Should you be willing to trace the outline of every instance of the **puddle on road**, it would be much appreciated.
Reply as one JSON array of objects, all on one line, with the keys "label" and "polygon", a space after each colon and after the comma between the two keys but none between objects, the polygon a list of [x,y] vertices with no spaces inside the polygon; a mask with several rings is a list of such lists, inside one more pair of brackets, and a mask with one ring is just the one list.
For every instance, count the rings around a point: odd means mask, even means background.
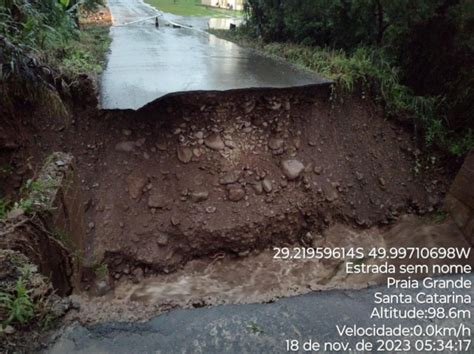
[{"label": "puddle on road", "polygon": [[242,19],[230,18],[210,18],[208,22],[208,27],[211,29],[224,30],[228,30],[232,28],[230,27],[236,26],[236,27],[240,26],[243,22],[243,20]]}]

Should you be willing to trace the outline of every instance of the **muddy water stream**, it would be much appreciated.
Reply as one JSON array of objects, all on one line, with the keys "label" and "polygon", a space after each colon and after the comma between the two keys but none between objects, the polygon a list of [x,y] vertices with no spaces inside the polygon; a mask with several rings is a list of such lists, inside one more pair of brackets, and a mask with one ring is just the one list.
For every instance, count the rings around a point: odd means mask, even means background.
[{"label": "muddy water stream", "polygon": [[[139,281],[122,280],[118,282],[113,292],[101,297],[88,299],[77,297],[83,304],[81,318],[87,321],[97,321],[102,319],[129,320],[144,319],[167,309],[177,307],[197,307],[220,304],[256,303],[273,301],[279,298],[307,293],[313,291],[341,288],[345,289],[366,287],[383,281],[387,275],[359,274],[347,274],[345,261],[328,259],[322,261],[311,259],[275,259],[275,250],[267,250],[259,252],[255,251],[245,256],[217,255],[213,258],[200,259],[189,262],[180,270],[171,274],[166,274],[148,277]],[[321,235],[313,235],[312,247],[343,247],[347,249],[361,247],[366,250],[376,247],[470,247],[453,222],[449,220],[436,224],[428,220],[406,215],[393,226],[383,229],[376,227],[362,231],[338,224],[328,229]],[[444,260],[426,260],[424,264],[444,263]],[[366,264],[376,264],[367,259]],[[378,259],[378,264],[384,263]],[[472,257],[468,262],[472,263]]]}]

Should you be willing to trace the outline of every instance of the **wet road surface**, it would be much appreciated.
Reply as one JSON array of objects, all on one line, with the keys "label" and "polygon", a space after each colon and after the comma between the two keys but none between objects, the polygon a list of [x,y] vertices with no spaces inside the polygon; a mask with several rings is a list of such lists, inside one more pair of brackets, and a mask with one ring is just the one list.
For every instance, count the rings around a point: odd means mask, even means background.
[{"label": "wet road surface", "polygon": [[[346,342],[350,346],[344,352],[355,349],[355,343],[363,339],[374,344],[374,349],[365,352],[376,352],[376,340],[384,337],[353,336],[339,335],[335,325],[346,326],[372,327],[375,323],[379,328],[382,324],[391,327],[401,325],[404,329],[419,325],[423,327],[437,325],[439,329],[457,327],[462,324],[470,329],[455,339],[473,339],[474,322],[469,319],[387,319],[369,318],[373,309],[381,305],[374,305],[374,293],[381,291],[385,294],[410,294],[414,297],[418,292],[434,293],[433,289],[424,288],[404,290],[392,288],[388,289],[384,286],[361,290],[333,291],[318,292],[285,299],[269,304],[227,305],[189,310],[175,310],[144,323],[105,323],[88,327],[78,325],[67,328],[56,343],[45,352],[54,353],[288,353],[285,340],[295,339],[302,343],[312,340],[320,343],[329,342]],[[417,309],[426,309],[431,306],[442,307],[447,310],[454,305],[450,304],[419,304],[415,303],[395,304],[396,309],[407,310],[415,305]],[[442,339],[447,340],[452,337],[439,337],[435,335],[430,337],[416,336],[398,337],[398,339],[408,340],[411,347],[415,349],[415,342],[420,339]],[[468,311],[473,315],[473,305],[469,303],[456,304],[456,308]],[[474,295],[474,289],[456,289],[456,294]],[[454,289],[435,289],[436,294],[451,294]],[[470,274],[463,277],[474,282],[474,275]],[[446,278],[459,279],[459,275]]]},{"label": "wet road surface", "polygon": [[[112,40],[107,66],[101,78],[101,106],[105,109],[137,109],[158,98],[171,93],[193,91],[218,91],[249,88],[277,88],[317,84],[326,81],[315,75],[295,68],[287,63],[269,58],[249,49],[239,47],[235,44],[218,38],[204,31],[207,26],[207,18],[182,17],[169,14],[163,14],[140,0],[110,0],[109,5],[113,19],[113,25],[110,33]],[[160,27],[156,28],[153,16],[160,15]],[[170,23],[184,24],[186,27],[177,28]]]}]

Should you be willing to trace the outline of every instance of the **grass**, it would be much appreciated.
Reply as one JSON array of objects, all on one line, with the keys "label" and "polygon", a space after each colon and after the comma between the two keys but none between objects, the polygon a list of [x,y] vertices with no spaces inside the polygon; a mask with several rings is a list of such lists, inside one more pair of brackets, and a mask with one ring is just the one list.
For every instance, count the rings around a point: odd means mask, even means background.
[{"label": "grass", "polygon": [[72,78],[78,75],[83,74],[97,75],[101,73],[105,65],[106,54],[108,50],[111,40],[109,36],[109,25],[86,25],[78,33],[76,38],[67,43],[65,47],[58,48],[57,50],[53,51],[53,55],[48,58],[48,61],[58,68],[64,74]]},{"label": "grass", "polygon": [[0,220],[3,219],[5,219],[10,209],[11,202],[6,198],[0,198]]},{"label": "grass", "polygon": [[216,35],[243,45],[252,47],[272,56],[282,58],[298,66],[308,69],[334,81],[335,95],[341,97],[349,93],[370,93],[375,100],[382,103],[388,116],[411,120],[414,124],[422,127],[427,146],[437,146],[453,155],[461,156],[474,147],[474,132],[468,129],[461,135],[449,130],[444,123],[446,119],[440,113],[440,106],[443,102],[439,97],[425,96],[417,96],[406,86],[400,83],[398,70],[386,60],[383,51],[373,48],[361,47],[349,54],[342,50],[338,50],[285,43],[265,43],[249,38],[242,30],[234,31],[211,30],[210,32]]},{"label": "grass", "polygon": [[97,277],[97,278],[102,279],[106,278],[108,275],[109,274],[108,265],[104,263],[101,263],[94,266],[94,271]]},{"label": "grass", "polygon": [[203,6],[200,0],[145,0],[145,2],[164,12],[185,16],[198,16],[221,17],[225,17],[230,16],[234,17],[238,16],[242,16],[242,11],[234,11]]},{"label": "grass", "polygon": [[247,330],[253,334],[259,335],[257,334],[263,334],[264,332],[263,328],[261,326],[254,322],[250,322],[247,326]]},{"label": "grass", "polygon": [[29,291],[27,291],[25,283],[22,278],[19,278],[16,283],[15,292],[11,294],[4,292],[0,292],[0,306],[5,309],[7,313],[7,317],[2,324],[4,325],[8,325],[12,323],[18,323],[22,325],[28,322],[34,315],[34,305],[29,295]]}]

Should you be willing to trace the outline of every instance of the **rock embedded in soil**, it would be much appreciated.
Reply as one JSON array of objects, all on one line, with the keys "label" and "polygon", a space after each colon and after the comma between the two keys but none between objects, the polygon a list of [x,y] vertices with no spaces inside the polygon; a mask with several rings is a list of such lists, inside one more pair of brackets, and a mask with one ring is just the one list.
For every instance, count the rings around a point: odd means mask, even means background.
[{"label": "rock embedded in soil", "polygon": [[264,178],[263,182],[262,180],[262,185],[263,189],[266,193],[270,193],[271,192],[273,188],[272,187],[272,183],[268,178]]},{"label": "rock embedded in soil", "polygon": [[111,289],[111,288],[107,281],[105,280],[100,280],[95,283],[95,291],[98,297],[99,296],[103,296],[108,293]]},{"label": "rock embedded in soil", "polygon": [[222,139],[219,134],[211,134],[205,139],[204,144],[209,148],[213,150],[223,150],[225,147],[225,145]]},{"label": "rock embedded in soil", "polygon": [[167,151],[167,144],[165,143],[157,143],[156,146],[157,147],[159,151]]},{"label": "rock embedded in soil", "polygon": [[145,144],[146,140],[146,138],[142,138],[138,139],[135,143],[135,144],[137,147],[141,147]]},{"label": "rock embedded in soil", "polygon": [[147,183],[147,179],[143,177],[133,176],[128,176],[127,179],[128,190],[131,197],[134,199],[138,198],[142,193],[143,189]]},{"label": "rock embedded in soil", "polygon": [[205,191],[196,191],[198,192],[194,192],[190,193],[190,197],[191,201],[196,202],[201,202],[207,200],[209,196],[209,192]]},{"label": "rock embedded in soil", "polygon": [[197,139],[199,140],[204,138],[204,133],[201,131],[199,131],[195,133],[196,140]]},{"label": "rock embedded in soil", "polygon": [[223,185],[225,185],[232,184],[237,182],[241,176],[241,171],[233,171],[226,173],[224,176],[219,179],[219,183]]},{"label": "rock embedded in soil", "polygon": [[237,202],[241,200],[245,197],[245,192],[242,188],[238,187],[233,187],[228,190],[228,197],[230,201]]},{"label": "rock embedded in soil", "polygon": [[282,171],[285,176],[288,180],[294,180],[298,178],[304,170],[304,166],[300,161],[293,159],[289,160],[284,160],[282,163]]},{"label": "rock embedded in soil", "polygon": [[263,187],[262,182],[257,182],[252,185],[252,186],[254,190],[256,195],[259,195],[263,194]]},{"label": "rock embedded in soil", "polygon": [[282,148],[284,144],[284,140],[279,138],[270,138],[268,142],[268,147],[273,150],[278,150]]},{"label": "rock embedded in soil", "polygon": [[189,163],[191,160],[193,156],[193,153],[191,149],[187,147],[179,146],[177,148],[177,157],[179,161],[185,164]]},{"label": "rock embedded in soil", "polygon": [[214,206],[209,206],[207,207],[206,208],[206,212],[210,214],[214,213],[215,211],[216,213],[217,208]]},{"label": "rock embedded in soil", "polygon": [[131,141],[124,141],[117,144],[116,143],[115,149],[116,151],[123,152],[132,152],[135,148],[135,142]]},{"label": "rock embedded in soil", "polygon": [[313,171],[314,171],[315,174],[319,175],[323,172],[323,168],[320,166],[315,166]]},{"label": "rock embedded in soil", "polygon": [[159,192],[155,191],[149,196],[148,201],[148,207],[151,208],[163,208],[166,206],[167,202],[165,196]]},{"label": "rock embedded in soil", "polygon": [[161,246],[166,246],[168,243],[168,236],[165,234],[161,233],[156,240],[157,244]]}]

